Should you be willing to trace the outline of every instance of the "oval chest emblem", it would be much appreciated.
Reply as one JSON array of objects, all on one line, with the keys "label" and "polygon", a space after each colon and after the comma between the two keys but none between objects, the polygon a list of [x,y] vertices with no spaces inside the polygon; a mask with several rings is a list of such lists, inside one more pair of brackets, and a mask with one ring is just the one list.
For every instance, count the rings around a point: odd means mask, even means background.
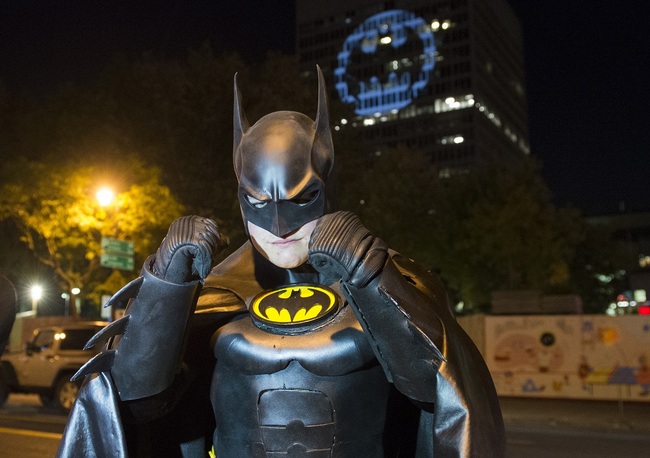
[{"label": "oval chest emblem", "polygon": [[339,296],[330,288],[320,285],[299,284],[287,286],[261,293],[253,299],[250,310],[254,320],[265,326],[290,328],[314,325],[322,322],[337,312],[340,306]]}]

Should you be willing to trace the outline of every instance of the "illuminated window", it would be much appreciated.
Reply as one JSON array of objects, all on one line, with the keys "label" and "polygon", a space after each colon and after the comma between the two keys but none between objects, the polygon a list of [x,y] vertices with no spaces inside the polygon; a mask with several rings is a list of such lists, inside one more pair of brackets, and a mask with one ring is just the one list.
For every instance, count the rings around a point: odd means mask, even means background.
[{"label": "illuminated window", "polygon": [[436,113],[440,113],[468,108],[474,106],[475,102],[473,94],[467,94],[462,96],[454,97],[446,97],[444,100],[440,99],[436,99],[434,103]]},{"label": "illuminated window", "polygon": [[461,135],[449,135],[447,136],[441,137],[438,141],[438,143],[445,145],[461,144],[465,141],[464,137]]}]

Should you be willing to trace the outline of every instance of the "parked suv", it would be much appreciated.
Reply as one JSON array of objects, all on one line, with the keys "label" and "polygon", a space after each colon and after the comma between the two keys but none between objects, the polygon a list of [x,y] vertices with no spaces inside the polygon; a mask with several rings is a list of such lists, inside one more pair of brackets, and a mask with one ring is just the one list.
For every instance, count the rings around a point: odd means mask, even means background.
[{"label": "parked suv", "polygon": [[100,322],[81,322],[55,326],[42,327],[34,330],[32,339],[25,344],[24,352],[4,353],[0,361],[0,406],[3,406],[10,392],[39,394],[44,405],[57,407],[64,413],[68,413],[76,399],[80,383],[70,381],[71,376],[85,363],[96,354],[98,350],[83,350],[85,343],[108,323]]}]

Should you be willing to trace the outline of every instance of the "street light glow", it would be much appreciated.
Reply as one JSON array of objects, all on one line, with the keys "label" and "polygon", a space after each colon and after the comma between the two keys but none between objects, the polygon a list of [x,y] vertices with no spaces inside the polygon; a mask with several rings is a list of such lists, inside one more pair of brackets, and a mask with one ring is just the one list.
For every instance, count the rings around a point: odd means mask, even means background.
[{"label": "street light glow", "polygon": [[42,298],[43,290],[41,286],[39,285],[35,285],[31,287],[30,291],[31,297],[34,301],[38,301]]},{"label": "street light glow", "polygon": [[30,294],[32,301],[32,311],[36,311],[36,309],[38,302],[42,297],[43,293],[43,288],[39,285],[33,285],[30,289]]},{"label": "street light glow", "polygon": [[101,207],[107,206],[111,204],[114,198],[114,193],[111,189],[106,187],[102,187],[96,192],[96,197]]}]

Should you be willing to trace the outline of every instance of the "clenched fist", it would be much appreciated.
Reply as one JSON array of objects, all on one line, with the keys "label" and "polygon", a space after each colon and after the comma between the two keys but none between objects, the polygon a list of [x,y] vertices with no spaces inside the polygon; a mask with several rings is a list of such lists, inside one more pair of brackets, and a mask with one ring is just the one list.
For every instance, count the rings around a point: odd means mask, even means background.
[{"label": "clenched fist", "polygon": [[321,216],[312,234],[309,246],[309,261],[316,270],[328,277],[340,279],[358,288],[366,286],[383,268],[388,256],[387,247],[383,240],[375,237],[364,227],[358,217],[350,212],[341,211]]},{"label": "clenched fist", "polygon": [[210,219],[197,216],[185,216],[174,221],[170,226],[167,234],[157,251],[152,266],[153,273],[161,279],[178,284],[204,279],[212,269],[214,260],[221,248],[227,245],[228,239],[220,231],[216,223]]}]

